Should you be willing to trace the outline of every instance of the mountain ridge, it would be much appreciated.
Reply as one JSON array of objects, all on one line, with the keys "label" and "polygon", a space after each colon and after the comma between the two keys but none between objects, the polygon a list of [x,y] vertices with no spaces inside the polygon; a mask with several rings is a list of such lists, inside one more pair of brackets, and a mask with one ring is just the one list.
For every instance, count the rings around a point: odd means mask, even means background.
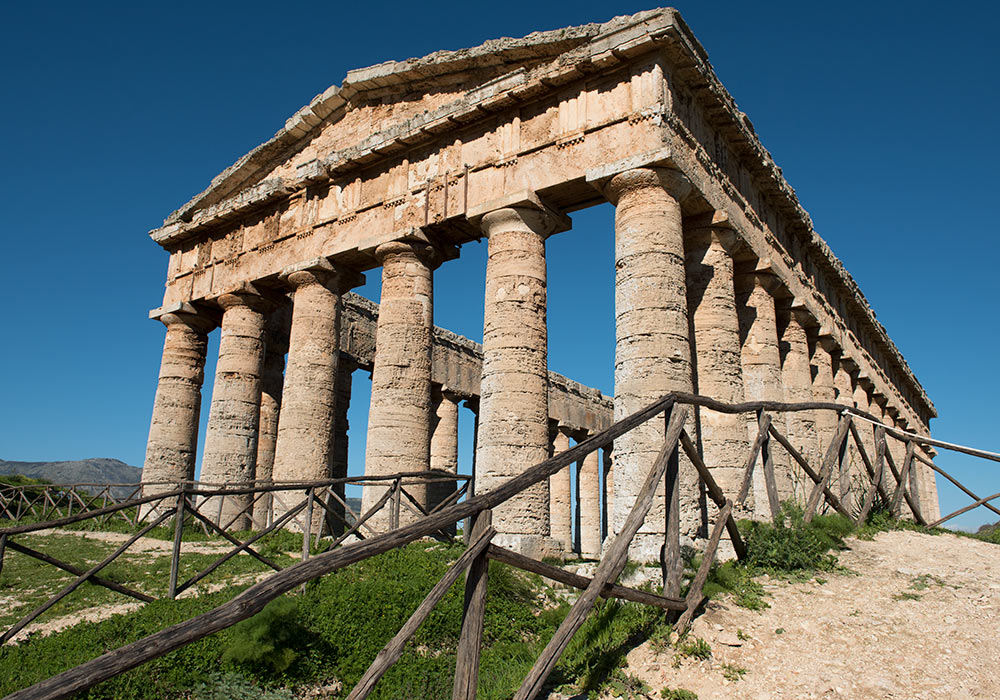
[{"label": "mountain ridge", "polygon": [[80,460],[52,461],[44,462],[11,461],[0,459],[0,476],[18,474],[37,479],[45,479],[57,484],[77,484],[81,483],[102,484],[134,484],[140,481],[142,469],[113,458],[88,458]]}]

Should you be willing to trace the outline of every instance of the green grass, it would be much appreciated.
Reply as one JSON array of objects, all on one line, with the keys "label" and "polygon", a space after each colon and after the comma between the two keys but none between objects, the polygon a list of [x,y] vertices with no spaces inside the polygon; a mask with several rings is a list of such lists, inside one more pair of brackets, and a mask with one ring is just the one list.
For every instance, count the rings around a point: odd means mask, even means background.
[{"label": "green grass", "polygon": [[[5,552],[3,569],[0,575],[0,594],[18,601],[0,608],[0,626],[10,626],[74,580],[76,576],[27,555],[9,549]],[[165,596],[168,590],[170,553],[134,552],[127,551],[98,573],[99,577],[121,584],[155,597]],[[16,542],[86,570],[103,560],[118,547],[119,543],[102,541],[83,534],[42,534],[17,537]],[[95,584],[85,583],[43,614],[39,621],[48,620],[96,606],[128,602],[134,599]],[[271,570],[253,557],[243,554],[230,559],[197,585],[205,586],[246,574]],[[221,548],[218,555],[182,551],[179,569],[180,582],[206,567],[225,551]],[[279,557],[278,565],[293,563],[293,558]]]},{"label": "green grass", "polygon": [[[462,549],[460,544],[415,543],[330,574],[308,585],[304,594],[279,597],[259,615],[95,687],[79,697],[123,699],[243,697],[285,697],[281,690],[340,681],[345,695]],[[480,675],[480,698],[501,700],[512,695],[570,607],[547,592],[537,578],[491,562]],[[83,623],[48,637],[34,637],[17,646],[0,648],[0,667],[15,671],[0,678],[0,697],[220,604],[242,589],[233,587],[197,598],[149,603],[135,612],[94,623]],[[667,624],[662,610],[636,604],[602,600],[568,647],[551,678],[551,684],[577,692],[591,692],[608,684],[630,649]],[[421,628],[398,663],[382,679],[371,697],[396,700],[450,698],[457,642],[461,624],[463,586],[455,584]],[[95,546],[88,556],[100,556],[103,548]]]}]

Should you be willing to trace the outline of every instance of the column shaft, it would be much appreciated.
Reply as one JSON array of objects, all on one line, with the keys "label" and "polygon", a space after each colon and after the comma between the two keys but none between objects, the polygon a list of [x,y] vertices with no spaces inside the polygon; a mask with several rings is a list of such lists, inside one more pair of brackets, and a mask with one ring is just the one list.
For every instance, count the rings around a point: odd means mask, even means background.
[{"label": "column shaft", "polygon": [[[571,496],[571,466],[567,466],[549,478],[549,514],[552,539],[560,543],[564,553],[569,553],[573,551]],[[557,429],[553,440],[552,451],[553,455],[561,453],[569,449],[569,438],[567,434]]]},{"label": "column shaft", "polygon": [[[284,367],[285,362],[283,353],[274,348],[269,334],[267,341],[261,386],[259,433],[255,477],[254,481],[259,487],[273,483],[273,470],[282,391]],[[273,501],[272,494],[265,494],[256,499],[253,512],[253,529],[262,530],[269,525],[273,514],[272,505]]]},{"label": "column shaft", "polygon": [[[811,359],[811,368],[813,375],[813,397],[815,401],[833,403],[836,399],[836,394],[833,379],[832,343],[826,338],[819,338],[815,343]],[[817,447],[816,451],[818,458],[814,468],[818,471],[821,462],[835,434],[839,416],[833,410],[816,410]],[[831,478],[831,484],[836,484],[835,480]]]},{"label": "column shaft", "polygon": [[[736,243],[736,235],[729,227],[715,226],[689,231],[687,238],[687,280],[688,302],[692,320],[695,355],[695,387],[697,393],[728,403],[739,403],[745,396],[742,370],[739,325],[736,307],[732,251]],[[741,484],[743,465],[748,448],[746,419],[740,415],[715,412],[702,408],[697,413],[702,456],[720,487],[730,497],[735,497]]]},{"label": "column shaft", "polygon": [[[847,501],[845,505],[849,508],[851,507],[851,500],[849,496],[856,471],[860,465],[860,458],[852,440],[848,438],[844,458],[840,463],[837,478],[840,496]],[[854,407],[854,397],[853,383],[849,367],[854,365],[841,356],[834,365],[833,379],[836,399],[837,402],[849,407]]]},{"label": "column shaft", "polygon": [[[482,378],[475,473],[477,493],[487,491],[546,458],[549,451],[545,239],[555,224],[549,213],[526,207],[509,207],[490,212],[483,217],[482,228],[488,239],[488,256],[486,273]],[[549,491],[547,481],[526,490],[495,509],[492,524],[500,534],[496,542],[537,558],[555,552],[549,536]]]},{"label": "column shaft", "polygon": [[599,474],[601,461],[600,450],[594,450],[583,459],[578,472],[578,494],[580,555],[584,558],[594,559],[599,557],[601,549],[601,530],[600,487]]},{"label": "column shaft", "polygon": [[[431,361],[433,314],[433,248],[422,243],[392,242],[379,246],[375,253],[382,266],[382,289],[377,328],[366,451],[365,474],[371,476],[427,470],[430,458],[431,385]],[[366,485],[363,492],[363,509],[373,506],[388,486]],[[424,506],[427,502],[427,484],[405,486],[407,493]],[[385,529],[389,523],[389,509],[384,508],[371,520],[376,529]],[[410,510],[400,507],[400,525],[414,518]]]},{"label": "column shaft", "polygon": [[[326,479],[331,477],[332,437],[335,415],[341,297],[336,275],[327,270],[295,270],[284,277],[294,289],[288,358],[278,430],[274,472],[274,481],[306,481]],[[287,495],[283,498],[291,505],[291,498]]]},{"label": "column shaft", "polygon": [[[615,206],[615,247],[616,269],[615,292],[616,341],[614,417],[617,421],[672,391],[693,391],[681,202],[691,186],[680,172],[663,169],[635,169],[615,176],[605,190]],[[665,422],[653,419],[615,440],[614,503],[609,532],[619,532],[635,502],[640,487],[662,444]],[[664,495],[660,491],[630,550],[630,556],[641,561],[657,561],[664,540],[666,516]],[[702,522],[696,472],[683,455],[680,462],[680,524],[682,536],[691,537],[698,533]]]},{"label": "column shaft", "polygon": [[[737,277],[737,294],[741,333],[744,338],[741,354],[744,384],[744,396],[746,401],[785,401],[784,395],[776,309],[772,293],[778,286],[777,278],[771,273],[752,273]],[[794,498],[793,480],[788,458],[783,448],[772,442],[771,453],[774,465],[775,482],[779,498],[782,502]],[[754,516],[760,520],[770,516],[762,468],[754,471],[752,486]],[[757,421],[752,419],[747,427],[750,440],[755,439],[758,431]],[[783,427],[784,415],[777,413],[771,416],[776,425]]]},{"label": "column shaft", "polygon": [[[143,482],[175,482],[194,478],[202,384],[206,357],[208,324],[192,315],[175,313],[162,316],[158,319],[166,325],[166,335],[152,414],[142,477]],[[173,490],[173,486],[166,485],[144,489],[144,494]]]},{"label": "column shaft", "polygon": [[[205,482],[244,486],[255,479],[260,410],[261,377],[264,354],[264,303],[260,297],[249,293],[225,294],[218,300],[224,311],[222,321],[218,360],[205,442],[200,479]],[[235,519],[230,527],[235,530],[247,529],[250,524],[250,513],[244,512],[252,500],[249,495],[223,497],[221,512],[213,499],[205,505],[206,514],[224,525]]]},{"label": "column shaft", "polygon": [[[787,322],[782,333],[780,346],[782,354],[781,377],[785,401],[792,403],[803,403],[813,401],[812,381],[810,372],[808,338],[802,322],[802,312],[793,309],[788,314]],[[819,454],[815,411],[789,411],[782,416],[787,438],[792,445],[814,469],[819,470]],[[797,465],[792,465],[790,470],[794,499],[803,504],[811,490],[812,482]],[[779,426],[782,422],[782,418],[777,418]]]},{"label": "column shaft", "polygon": [[[432,420],[432,429],[430,445],[430,469],[452,473],[458,473],[458,403],[460,398],[449,391],[438,389],[433,392],[434,414]],[[433,509],[456,490],[456,481],[444,481],[431,484],[428,490],[429,494],[428,509]]]}]

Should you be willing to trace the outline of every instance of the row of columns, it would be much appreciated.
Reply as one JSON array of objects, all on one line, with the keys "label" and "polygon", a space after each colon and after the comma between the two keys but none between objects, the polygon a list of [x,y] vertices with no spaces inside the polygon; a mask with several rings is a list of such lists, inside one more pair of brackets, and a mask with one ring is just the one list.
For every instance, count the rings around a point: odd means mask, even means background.
[{"label": "row of columns", "polygon": [[[839,401],[878,412],[879,396],[872,403],[854,365],[785,290],[764,261],[742,259],[739,238],[722,215],[684,219],[681,204],[692,188],[679,170],[642,167],[617,174],[601,185],[615,209],[615,420],[620,419],[672,391],[697,392],[722,400]],[[273,301],[251,286],[221,297],[221,340],[201,477],[203,481],[308,480],[331,477],[346,446],[346,420],[336,423],[344,386],[338,371],[341,294],[358,283],[359,276],[321,259],[286,270],[281,279],[292,295],[287,365],[282,382],[280,334],[266,328]],[[489,490],[550,455],[545,238],[567,221],[533,197],[484,212],[476,220],[488,242],[481,387],[475,445],[475,491]],[[382,275],[365,467],[368,476],[437,468],[453,471],[457,464],[457,395],[432,387],[433,271],[444,257],[441,249],[424,241],[393,241],[375,249]],[[188,307],[161,316],[167,331],[146,461],[146,482],[192,477],[208,325]],[[492,516],[498,544],[538,557],[563,552],[572,546],[570,472],[566,469],[500,505]],[[605,521],[610,532],[620,529],[662,441],[664,422],[650,421],[615,441],[613,469],[606,467]],[[732,495],[739,485],[743,457],[757,426],[742,417],[701,410],[688,425],[722,488]],[[600,456],[595,452],[578,467],[579,550],[595,555],[601,542]],[[837,416],[830,411],[785,413],[783,427],[796,447],[813,463],[833,433]],[[682,535],[690,539],[704,532],[709,515],[694,469],[681,455],[679,507]],[[634,556],[654,560],[663,541],[667,501],[661,492],[633,545]],[[779,497],[792,498],[801,487],[789,465],[778,460]],[[410,494],[426,508],[443,496],[424,486]],[[846,459],[837,482],[845,494],[853,473]],[[364,490],[364,510],[385,492],[383,487]],[[553,450],[568,448],[568,435],[558,430]],[[224,510],[236,513],[242,504],[234,498]],[[763,498],[751,501],[759,516]]]}]

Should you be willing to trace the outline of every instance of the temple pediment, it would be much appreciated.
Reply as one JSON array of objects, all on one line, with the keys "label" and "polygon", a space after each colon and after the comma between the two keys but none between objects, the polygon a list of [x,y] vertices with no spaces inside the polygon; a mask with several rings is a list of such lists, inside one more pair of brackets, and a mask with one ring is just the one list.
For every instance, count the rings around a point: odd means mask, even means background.
[{"label": "temple pediment", "polygon": [[424,57],[384,63],[349,71],[341,85],[332,85],[289,118],[280,131],[214,178],[210,186],[168,217],[162,227],[151,232],[151,237],[166,248],[193,234],[196,229],[317,182],[327,180],[408,148],[500,109],[547,92],[557,92],[562,85],[578,77],[614,70],[633,45],[647,43],[667,29],[679,27],[680,17],[668,7],[620,17],[605,22],[534,33],[522,38],[499,38],[469,49],[435,52]]}]

